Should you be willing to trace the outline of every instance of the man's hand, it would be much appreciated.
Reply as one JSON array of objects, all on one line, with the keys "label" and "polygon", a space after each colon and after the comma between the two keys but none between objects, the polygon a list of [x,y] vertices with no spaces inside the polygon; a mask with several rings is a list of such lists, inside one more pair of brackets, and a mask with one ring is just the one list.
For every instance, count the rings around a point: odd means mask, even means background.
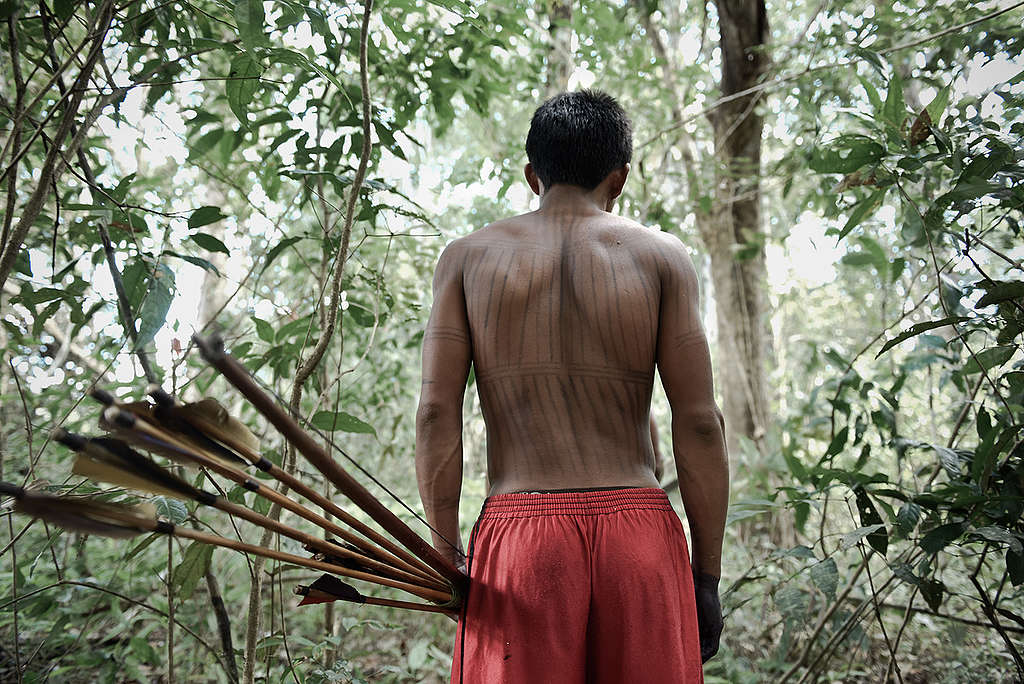
[{"label": "man's hand", "polygon": [[724,626],[718,590],[720,578],[703,572],[694,572],[694,578],[695,598],[697,611],[702,663],[706,662],[714,656],[719,650],[720,636]]}]

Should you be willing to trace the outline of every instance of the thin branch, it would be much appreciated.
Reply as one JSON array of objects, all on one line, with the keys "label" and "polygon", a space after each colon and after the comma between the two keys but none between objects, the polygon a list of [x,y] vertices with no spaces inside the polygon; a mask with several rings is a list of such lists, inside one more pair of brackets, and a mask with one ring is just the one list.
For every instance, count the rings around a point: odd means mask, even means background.
[{"label": "thin branch", "polygon": [[[74,126],[74,119],[81,104],[84,94],[80,89],[85,83],[102,53],[103,42],[112,17],[112,0],[105,0],[97,10],[98,18],[96,25],[102,28],[96,32],[86,64],[79,73],[75,83],[71,90],[72,94],[50,149],[39,171],[37,185],[23,208],[18,222],[3,249],[0,259],[0,288],[5,283],[13,268],[26,236],[42,209],[50,189],[50,184],[59,174],[58,166],[61,148]],[[74,151],[69,144],[69,151]]]}]

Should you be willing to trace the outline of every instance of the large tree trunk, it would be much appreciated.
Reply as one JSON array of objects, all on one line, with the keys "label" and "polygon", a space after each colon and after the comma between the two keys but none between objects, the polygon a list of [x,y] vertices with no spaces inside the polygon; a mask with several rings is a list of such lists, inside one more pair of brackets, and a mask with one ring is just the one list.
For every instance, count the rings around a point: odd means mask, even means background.
[{"label": "large tree trunk", "polygon": [[[764,238],[761,222],[760,165],[763,120],[756,110],[760,93],[734,98],[709,113],[714,132],[717,167],[713,207],[709,220],[698,221],[701,237],[709,252],[721,357],[718,364],[730,452],[738,453],[740,437],[748,438],[761,451],[769,414],[766,374],[771,345],[766,289]],[[717,0],[722,61],[720,88],[723,99],[756,85],[768,62],[764,47],[768,32],[764,0]]]},{"label": "large tree trunk", "polygon": [[546,97],[550,98],[560,92],[567,90],[570,77],[574,67],[573,61],[572,42],[573,30],[571,25],[572,19],[572,0],[550,0],[549,29],[549,46],[546,79]]}]

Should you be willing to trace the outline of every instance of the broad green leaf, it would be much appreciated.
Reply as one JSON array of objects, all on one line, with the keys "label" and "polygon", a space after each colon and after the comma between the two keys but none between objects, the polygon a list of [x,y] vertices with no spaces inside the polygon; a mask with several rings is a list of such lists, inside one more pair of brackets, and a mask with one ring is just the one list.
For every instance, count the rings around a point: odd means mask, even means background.
[{"label": "broad green leaf", "polygon": [[188,512],[187,508],[183,502],[177,499],[163,496],[158,496],[153,498],[153,502],[156,507],[157,515],[168,520],[173,523],[177,524],[183,522],[188,516]]},{"label": "broad green leaf", "polygon": [[212,252],[217,252],[230,255],[230,251],[221,240],[211,235],[204,233],[193,233],[188,238],[205,250]]},{"label": "broad green leaf", "polygon": [[219,270],[209,260],[191,255],[184,255],[171,252],[165,252],[165,254],[179,258],[201,268],[206,271],[212,273],[218,277],[220,276]]},{"label": "broad green leaf", "polygon": [[273,343],[275,338],[274,328],[268,322],[254,316],[253,320],[256,326],[257,334],[261,340],[269,343]]},{"label": "broad green leaf", "polygon": [[887,192],[885,187],[874,192],[866,198],[857,203],[840,232],[838,236],[838,240],[843,238],[866,218],[884,198]]},{"label": "broad green leaf", "polygon": [[411,672],[417,672],[427,663],[429,640],[424,639],[419,639],[410,650],[408,656],[408,666]]},{"label": "broad green leaf", "polygon": [[138,555],[152,544],[159,539],[166,538],[163,534],[156,533],[149,535],[141,541],[126,554],[122,560],[126,561],[130,560]]},{"label": "broad green leaf", "polygon": [[920,506],[912,502],[906,502],[900,508],[896,516],[896,527],[899,533],[905,537],[909,536],[916,526],[920,518]]},{"label": "broad green leaf", "polygon": [[906,105],[904,97],[902,80],[899,73],[899,70],[894,68],[889,83],[888,90],[884,107],[884,113],[885,117],[894,127],[898,129],[902,126],[906,113]]},{"label": "broad green leaf", "polygon": [[809,603],[809,595],[794,580],[777,591],[775,595],[775,605],[782,615],[788,620],[803,620],[806,616]]},{"label": "broad green leaf", "polygon": [[978,535],[987,540],[1007,545],[1016,553],[1022,553],[1022,545],[1020,540],[1015,534],[1004,528],[996,526],[986,526],[971,531],[971,535]]},{"label": "broad green leaf", "polygon": [[289,237],[283,239],[268,252],[261,270],[261,273],[266,270],[283,251],[292,245],[300,241],[303,237]]},{"label": "broad green leaf", "polygon": [[941,89],[927,106],[926,110],[934,126],[940,125],[940,119],[945,111],[949,101],[951,90],[951,84]]},{"label": "broad green leaf", "polygon": [[934,554],[940,551],[953,541],[959,538],[963,531],[963,522],[953,522],[941,525],[931,530],[920,540],[919,545],[926,553]]},{"label": "broad green leaf", "polygon": [[1008,548],[1005,559],[1007,571],[1009,575],[1011,582],[1014,587],[1021,585],[1024,581],[1024,553],[1019,552],[1015,552],[1012,548]]},{"label": "broad green leaf", "polygon": [[1003,282],[999,281],[986,288],[986,293],[978,301],[976,305],[979,308],[985,307],[1005,301],[1024,298],[1024,281],[1013,281]]},{"label": "broad green leaf", "polygon": [[217,127],[205,133],[196,140],[196,142],[189,146],[188,160],[195,161],[199,159],[217,145],[225,133],[225,129]]},{"label": "broad green leaf", "polygon": [[845,550],[850,548],[857,544],[861,539],[868,535],[885,528],[883,524],[876,524],[858,528],[842,536],[840,543],[839,550]]},{"label": "broad green leaf", "polygon": [[844,426],[841,430],[838,431],[831,441],[826,452],[826,457],[835,455],[841,452],[848,440],[849,429],[848,426]]},{"label": "broad green leaf", "polygon": [[881,527],[867,534],[867,541],[874,549],[884,556],[887,550],[888,536],[881,517],[873,503],[866,489],[862,486],[858,486],[854,489],[859,517],[862,527],[880,525]]},{"label": "broad green leaf", "polygon": [[263,72],[263,68],[250,53],[239,53],[232,59],[227,81],[225,87],[229,106],[244,128],[248,129],[250,125],[248,121],[248,107],[260,85],[259,78]]},{"label": "broad green leaf", "polygon": [[140,320],[136,348],[143,348],[150,344],[165,322],[168,311],[173,300],[174,292],[174,272],[164,264],[159,264],[152,274],[147,293],[143,301],[138,315]]},{"label": "broad green leaf", "polygon": [[221,211],[220,207],[214,206],[202,206],[192,212],[188,220],[188,226],[189,230],[193,230],[203,226],[217,222],[225,218],[224,214]]},{"label": "broad green leaf", "polygon": [[868,164],[876,162],[881,159],[885,152],[884,147],[870,138],[860,135],[844,135],[815,149],[812,154],[809,163],[811,169],[820,173],[851,173]]},{"label": "broad green leaf", "polygon": [[918,586],[921,594],[932,611],[938,611],[941,605],[945,589],[945,585],[941,581],[933,579],[922,580]]},{"label": "broad green leaf", "polygon": [[835,561],[831,556],[820,562],[815,564],[810,567],[810,574],[813,582],[830,600],[834,601],[839,578],[838,569]]},{"label": "broad green leaf", "polygon": [[205,574],[209,568],[214,547],[195,541],[187,547],[182,560],[173,570],[172,579],[172,584],[175,590],[175,596],[180,601],[186,601],[192,596],[199,581]]},{"label": "broad green leaf", "polygon": [[876,88],[869,80],[862,76],[858,76],[858,79],[864,89],[871,104],[876,118],[881,114],[883,108],[883,104],[880,96]]},{"label": "broad green leaf", "polygon": [[905,330],[895,337],[887,341],[876,355],[876,359],[894,346],[905,340],[918,335],[929,330],[949,325],[967,320],[967,317],[957,316],[951,316],[940,319],[916,324]]},{"label": "broad green leaf", "polygon": [[54,316],[62,304],[63,300],[59,299],[49,303],[42,311],[37,313],[33,320],[32,333],[33,337],[39,337],[47,321]]},{"label": "broad green leaf", "polygon": [[319,411],[312,417],[311,422],[316,428],[327,431],[340,431],[354,433],[372,434],[376,436],[376,431],[372,426],[346,412]]},{"label": "broad green leaf", "polygon": [[1005,345],[992,347],[979,351],[966,362],[962,370],[962,374],[969,375],[974,374],[1001,365],[1010,359],[1014,354],[1017,348],[1015,345]]},{"label": "broad green leaf", "polygon": [[263,4],[263,0],[236,0],[234,7],[234,16],[240,38],[248,51],[267,44],[267,38],[265,34],[265,16]]}]

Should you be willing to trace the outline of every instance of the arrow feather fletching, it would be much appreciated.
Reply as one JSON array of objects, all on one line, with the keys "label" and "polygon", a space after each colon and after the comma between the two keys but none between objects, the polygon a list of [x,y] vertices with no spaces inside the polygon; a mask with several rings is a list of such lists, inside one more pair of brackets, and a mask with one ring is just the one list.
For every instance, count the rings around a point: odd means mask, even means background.
[{"label": "arrow feather fletching", "polygon": [[231,416],[223,406],[214,398],[205,398],[197,402],[186,404],[177,408],[177,412],[186,420],[198,429],[211,435],[229,446],[237,445],[258,454],[260,447],[260,441],[242,422]]},{"label": "arrow feather fletching", "polygon": [[37,492],[26,491],[15,502],[15,510],[30,516],[47,521],[65,529],[116,538],[129,538],[152,530],[156,523],[155,519],[147,514],[152,508],[127,506],[89,500],[63,497]]}]

